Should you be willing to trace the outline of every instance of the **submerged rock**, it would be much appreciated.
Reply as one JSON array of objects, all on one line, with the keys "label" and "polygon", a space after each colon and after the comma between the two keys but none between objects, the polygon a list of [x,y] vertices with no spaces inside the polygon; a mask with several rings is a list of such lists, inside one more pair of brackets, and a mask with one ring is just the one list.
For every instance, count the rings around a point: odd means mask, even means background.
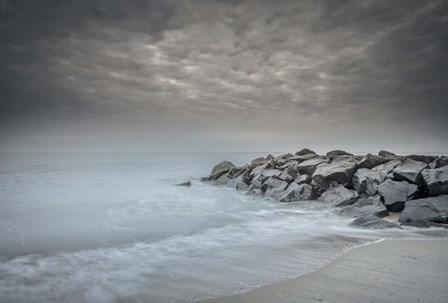
[{"label": "submerged rock", "polygon": [[378,192],[382,198],[386,207],[390,211],[395,212],[399,212],[403,210],[406,201],[410,200],[414,196],[417,191],[418,187],[405,181],[399,182],[388,179],[384,182],[380,184],[378,188]]},{"label": "submerged rock", "polygon": [[326,191],[322,193],[318,199],[324,203],[333,205],[337,207],[347,205],[353,204],[357,200],[359,196],[358,196],[357,192],[348,189],[341,185],[336,183],[332,183]]},{"label": "submerged rock", "polygon": [[298,184],[294,182],[293,182],[287,188],[285,193],[281,196],[280,201],[281,202],[286,202],[301,201],[310,200],[314,199],[314,191],[311,185],[307,184]]},{"label": "submerged rock", "polygon": [[428,165],[422,162],[416,161],[411,159],[407,159],[399,165],[393,170],[393,175],[395,180],[400,181],[405,181],[417,184],[417,179],[420,173],[423,169],[428,167]]},{"label": "submerged rock", "polygon": [[325,163],[318,165],[312,177],[314,182],[323,190],[327,189],[330,184],[334,182],[341,184],[346,184],[350,182],[352,178],[354,172],[356,168],[357,162],[354,158],[346,158],[344,159],[336,160],[330,163]]},{"label": "submerged rock", "polygon": [[191,181],[188,181],[181,183],[175,185],[180,186],[190,187],[191,185]]},{"label": "submerged rock", "polygon": [[399,220],[402,224],[408,225],[421,226],[429,226],[433,223],[441,223],[448,224],[448,195],[441,195],[443,196],[426,198],[409,201],[407,202],[403,211],[401,212]]},{"label": "submerged rock", "polygon": [[360,217],[356,219],[351,223],[349,224],[352,226],[369,229],[380,229],[397,228],[401,229],[402,228],[398,225],[392,222],[387,221],[376,216],[368,216],[366,217]]},{"label": "submerged rock", "polygon": [[358,199],[354,204],[347,206],[338,213],[345,215],[351,216],[356,218],[361,217],[372,216],[376,216],[381,218],[385,217],[389,215],[389,213],[387,209],[381,201],[380,195],[377,195],[373,197],[362,198]]},{"label": "submerged rock", "polygon": [[425,188],[429,196],[436,196],[448,194],[448,165],[443,167],[434,169],[424,169],[422,172],[422,176]]}]

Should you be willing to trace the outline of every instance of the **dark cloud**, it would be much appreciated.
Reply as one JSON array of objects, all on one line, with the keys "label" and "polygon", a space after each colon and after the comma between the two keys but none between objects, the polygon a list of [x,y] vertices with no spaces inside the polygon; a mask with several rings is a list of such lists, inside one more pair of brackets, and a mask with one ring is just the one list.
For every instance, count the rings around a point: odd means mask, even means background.
[{"label": "dark cloud", "polygon": [[[183,1],[105,0],[101,1],[3,0],[0,18],[0,58],[1,134],[10,145],[27,146],[28,138],[37,136],[53,147],[72,138],[74,143],[91,145],[96,139],[109,146],[128,140],[130,146],[136,141],[154,138],[153,144],[161,144],[187,136],[197,143],[194,147],[207,149],[210,144],[220,139],[232,149],[270,148],[270,144],[284,147],[322,142],[366,146],[367,141],[377,140],[379,145],[398,144],[418,148],[420,143],[432,145],[434,149],[448,148],[440,139],[448,128],[446,117],[448,111],[446,78],[448,71],[448,6],[446,1],[399,0],[395,1],[338,1]],[[415,137],[426,138],[411,145]]]}]

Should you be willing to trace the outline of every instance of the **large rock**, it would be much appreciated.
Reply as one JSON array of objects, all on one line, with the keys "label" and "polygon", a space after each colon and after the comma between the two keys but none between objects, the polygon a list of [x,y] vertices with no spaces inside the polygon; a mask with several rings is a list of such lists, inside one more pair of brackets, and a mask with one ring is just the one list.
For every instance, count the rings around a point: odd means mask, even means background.
[{"label": "large rock", "polygon": [[231,169],[236,167],[232,162],[228,161],[223,161],[216,165],[212,170],[209,176],[209,179],[214,180],[218,179],[219,177],[225,173],[230,171]]},{"label": "large rock", "polygon": [[321,190],[325,190],[332,182],[336,182],[340,184],[346,184],[350,182],[357,165],[357,161],[353,158],[344,158],[346,159],[335,160],[330,163],[325,163],[318,165],[312,177],[313,178],[313,182],[319,186]]},{"label": "large rock", "polygon": [[409,155],[404,157],[415,161],[422,162],[426,164],[430,164],[430,163],[438,158],[437,156],[421,155]]},{"label": "large rock", "polygon": [[378,156],[390,159],[395,159],[400,158],[395,154],[394,153],[384,150],[382,150],[378,152]]},{"label": "large rock", "polygon": [[448,165],[443,167],[434,169],[423,169],[422,174],[424,184],[429,196],[437,196],[441,195],[448,194]]},{"label": "large rock", "polygon": [[329,204],[338,207],[353,204],[358,198],[358,194],[354,191],[348,189],[341,185],[336,183],[332,183],[326,191],[322,193],[318,200],[324,202],[325,204]]},{"label": "large rock", "polygon": [[385,205],[389,211],[395,212],[399,212],[403,210],[405,202],[411,199],[416,193],[418,189],[416,185],[407,183],[406,181],[399,182],[388,179],[384,182],[378,187],[378,192],[382,198]]},{"label": "large rock", "polygon": [[301,174],[303,175],[298,175],[295,180],[295,182],[299,184],[310,183],[311,179],[311,176],[306,174]]},{"label": "large rock", "polygon": [[372,215],[373,216],[361,217],[360,217],[356,219],[351,223],[349,224],[352,226],[369,229],[380,229],[397,228],[402,229],[397,224],[393,223]]},{"label": "large rock", "polygon": [[393,170],[393,175],[395,180],[400,181],[405,181],[417,184],[417,180],[419,175],[422,170],[428,167],[429,166],[425,163],[417,161],[411,159],[407,159],[399,165]]},{"label": "large rock", "polygon": [[342,150],[333,150],[328,152],[327,152],[326,156],[330,158],[338,156],[353,156],[353,154],[347,152]]},{"label": "large rock", "polygon": [[270,168],[274,168],[276,163],[275,160],[270,160],[266,162],[253,168],[251,172],[250,171],[250,176],[255,176],[261,173],[265,170]]},{"label": "large rock", "polygon": [[407,202],[403,211],[401,212],[399,220],[402,224],[406,225],[423,226],[427,226],[432,225],[431,222],[437,223],[441,223],[448,224],[448,195],[441,195],[443,196],[426,198],[409,201]]},{"label": "large rock", "polygon": [[289,185],[287,182],[277,179],[273,177],[270,177],[270,178],[266,180],[264,184],[262,186],[262,190],[265,194],[266,195],[274,198],[278,198],[283,195],[285,190],[288,186]]},{"label": "large rock", "polygon": [[361,168],[356,171],[353,176],[352,181],[353,188],[359,193],[368,196],[372,196],[376,194],[380,183],[384,182],[385,175],[382,173],[370,170],[365,168]]},{"label": "large rock", "polygon": [[376,216],[381,218],[389,215],[389,212],[381,201],[380,195],[377,195],[373,197],[362,198],[358,199],[354,204],[347,206],[340,211],[340,214],[351,216],[356,218],[361,217],[372,216]]},{"label": "large rock", "polygon": [[303,174],[312,175],[318,166],[319,165],[323,163],[327,163],[329,161],[328,160],[320,158],[316,158],[307,160],[297,164],[297,169],[300,174]]},{"label": "large rock", "polygon": [[310,154],[315,155],[317,154],[313,151],[307,148],[305,148],[295,153],[295,155],[300,156],[306,155]]},{"label": "large rock", "polygon": [[434,165],[434,168],[438,168],[446,166],[448,166],[448,157],[444,156],[442,156],[433,161]]},{"label": "large rock", "polygon": [[310,200],[314,199],[314,191],[311,185],[307,184],[298,184],[294,182],[288,186],[285,193],[280,197],[280,202],[286,202],[301,201]]},{"label": "large rock", "polygon": [[370,154],[368,154],[363,158],[361,159],[358,165],[358,168],[364,168],[371,169],[377,166],[389,161],[387,158],[385,158],[378,156]]},{"label": "large rock", "polygon": [[381,172],[387,175],[388,174],[392,172],[397,166],[401,164],[401,161],[397,160],[392,160],[374,167],[373,169],[372,167],[372,171]]}]

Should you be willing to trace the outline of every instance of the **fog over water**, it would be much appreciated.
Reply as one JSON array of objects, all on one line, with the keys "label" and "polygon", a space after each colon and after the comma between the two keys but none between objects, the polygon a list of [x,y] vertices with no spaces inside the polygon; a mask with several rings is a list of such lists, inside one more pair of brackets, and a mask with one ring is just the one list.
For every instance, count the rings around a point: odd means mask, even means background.
[{"label": "fog over water", "polygon": [[[413,230],[379,232],[358,230],[347,227],[351,219],[339,217],[319,203],[278,203],[259,197],[248,196],[233,189],[200,182],[197,178],[208,174],[213,164],[224,158],[241,165],[257,155],[245,153],[174,153],[170,154],[152,153],[41,153],[37,154],[2,154],[0,162],[0,188],[2,193],[0,219],[0,302],[112,302],[126,297],[159,302],[182,302],[240,292],[303,274],[317,269],[351,247],[388,237],[423,237]],[[189,179],[193,179],[191,188],[174,185]]]}]

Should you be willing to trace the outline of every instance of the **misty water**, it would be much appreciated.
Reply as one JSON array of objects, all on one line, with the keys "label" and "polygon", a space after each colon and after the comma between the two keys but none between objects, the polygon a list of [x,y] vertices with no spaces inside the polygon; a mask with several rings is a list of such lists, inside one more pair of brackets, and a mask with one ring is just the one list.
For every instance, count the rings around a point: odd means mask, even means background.
[{"label": "misty water", "polygon": [[[1,154],[0,160],[0,302],[112,302],[130,299],[140,302],[189,302],[201,299],[237,293],[302,275],[318,269],[351,248],[390,237],[428,238],[432,236],[416,230],[374,231],[354,229],[347,226],[351,219],[338,216],[334,211],[317,202],[280,203],[242,193],[230,188],[217,186],[199,181],[199,177],[207,175],[215,163],[225,159],[241,165],[260,155],[260,153],[94,153],[26,153],[20,154]],[[180,187],[175,184],[192,179],[192,187]]]}]

